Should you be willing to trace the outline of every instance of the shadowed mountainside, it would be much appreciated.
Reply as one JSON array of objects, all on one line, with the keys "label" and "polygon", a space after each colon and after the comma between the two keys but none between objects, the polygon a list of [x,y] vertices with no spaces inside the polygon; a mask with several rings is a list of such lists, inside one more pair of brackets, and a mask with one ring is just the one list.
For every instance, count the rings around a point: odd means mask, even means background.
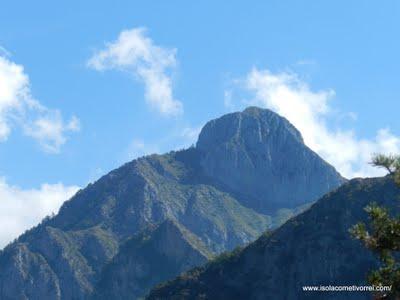
[{"label": "shadowed mountainside", "polygon": [[176,222],[170,220],[166,220],[158,226],[144,231],[144,232],[130,239],[122,246],[120,251],[104,270],[101,279],[98,284],[92,299],[136,299],[141,296],[152,287],[157,284],[171,278],[171,274],[178,274],[195,266],[201,265],[208,261],[212,256],[204,244],[195,236]]},{"label": "shadowed mountainside", "polygon": [[316,285],[366,285],[366,274],[377,266],[377,259],[356,240],[352,239],[349,232],[350,227],[360,221],[366,221],[367,213],[362,209],[372,202],[389,207],[397,214],[399,210],[400,190],[395,184],[390,176],[384,178],[362,179],[355,179],[345,184],[337,190],[326,195],[306,211],[290,220],[275,231],[265,234],[242,250],[220,257],[203,267],[196,268],[169,282],[154,289],[148,298],[149,300],[162,299],[325,299],[371,299],[371,294],[359,292],[350,293],[336,292],[303,292],[302,287]]}]

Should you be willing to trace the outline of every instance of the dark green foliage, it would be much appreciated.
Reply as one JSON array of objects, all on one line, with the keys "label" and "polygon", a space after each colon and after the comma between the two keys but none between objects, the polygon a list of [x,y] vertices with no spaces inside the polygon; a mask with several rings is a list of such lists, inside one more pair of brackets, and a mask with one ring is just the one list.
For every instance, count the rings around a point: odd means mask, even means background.
[{"label": "dark green foliage", "polygon": [[371,164],[379,168],[383,168],[387,170],[390,175],[395,174],[400,168],[400,156],[396,155],[389,155],[377,154],[373,156]]},{"label": "dark green foliage", "polygon": [[208,266],[213,266],[223,264],[235,258],[236,257],[238,257],[243,250],[244,248],[244,246],[239,246],[237,247],[231,251],[226,251],[220,254],[216,257],[209,261]]},{"label": "dark green foliage", "polygon": [[[351,234],[356,238],[362,241],[367,248],[378,254],[381,264],[380,268],[371,272],[368,277],[368,281],[374,285],[379,285],[392,286],[391,293],[381,293],[376,296],[383,299],[386,298],[396,298],[400,297],[400,262],[398,258],[400,249],[400,215],[393,217],[390,213],[389,209],[378,205],[376,203],[372,203],[365,208],[370,220],[368,225],[362,222],[355,225],[351,230]],[[375,166],[384,168],[389,172],[390,176],[396,183],[400,185],[400,157],[391,155],[390,156],[380,155],[375,155],[371,164]]]}]

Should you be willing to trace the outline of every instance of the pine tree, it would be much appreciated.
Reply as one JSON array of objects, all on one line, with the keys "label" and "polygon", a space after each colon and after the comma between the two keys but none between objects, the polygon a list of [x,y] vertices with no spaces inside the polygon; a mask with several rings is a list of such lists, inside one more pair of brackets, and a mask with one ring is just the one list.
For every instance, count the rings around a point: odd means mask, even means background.
[{"label": "pine tree", "polygon": [[[392,286],[391,292],[384,292],[376,294],[376,299],[400,299],[400,262],[399,258],[400,244],[400,216],[393,217],[388,209],[373,203],[365,208],[370,220],[370,224],[359,223],[350,229],[352,236],[362,241],[364,245],[378,255],[381,265],[379,269],[375,270],[368,275],[368,282],[373,285],[378,286]],[[386,169],[395,182],[400,186],[400,156],[378,154],[374,156],[371,164],[377,167]]]}]

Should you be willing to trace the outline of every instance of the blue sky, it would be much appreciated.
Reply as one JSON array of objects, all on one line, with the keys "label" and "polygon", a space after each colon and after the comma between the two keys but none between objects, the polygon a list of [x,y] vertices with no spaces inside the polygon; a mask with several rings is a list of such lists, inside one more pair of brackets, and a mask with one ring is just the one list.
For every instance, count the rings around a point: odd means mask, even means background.
[{"label": "blue sky", "polygon": [[[139,155],[151,152],[162,152],[187,146],[195,141],[197,132],[206,121],[231,111],[253,104],[270,108],[285,116],[301,130],[308,145],[349,177],[375,175],[366,165],[367,155],[374,151],[394,152],[400,148],[400,122],[398,116],[400,89],[398,72],[400,47],[398,32],[400,25],[400,3],[396,1],[306,1],[218,1],[188,2],[184,1],[70,1],[61,3],[52,1],[6,1],[0,11],[0,52],[5,68],[20,66],[30,81],[23,86],[29,89],[28,98],[41,105],[33,108],[21,100],[26,111],[22,114],[12,104],[2,111],[0,89],[0,115],[10,131],[0,144],[0,193],[4,206],[16,212],[7,220],[18,232],[58,206],[64,198],[106,172]],[[21,220],[20,208],[28,201],[31,206],[42,205],[28,225]],[[121,52],[126,46],[120,38],[125,31],[128,47],[147,46],[134,58]],[[180,105],[181,109],[169,109],[164,99]],[[7,79],[0,88],[11,89]],[[133,37],[139,42],[128,44]],[[51,120],[40,124],[36,120]]]}]

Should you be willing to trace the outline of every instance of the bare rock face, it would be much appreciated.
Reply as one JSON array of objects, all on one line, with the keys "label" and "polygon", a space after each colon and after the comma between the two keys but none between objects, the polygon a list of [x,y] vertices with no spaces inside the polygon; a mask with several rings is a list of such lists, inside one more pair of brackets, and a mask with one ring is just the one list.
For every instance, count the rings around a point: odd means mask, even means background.
[{"label": "bare rock face", "polygon": [[45,260],[40,254],[32,252],[25,244],[19,244],[13,247],[9,247],[5,249],[0,258],[0,287],[1,299],[7,300],[18,299],[24,300],[33,299],[61,299],[61,295],[59,281],[56,275],[48,265]]},{"label": "bare rock face", "polygon": [[304,144],[302,137],[298,130],[284,118],[271,111],[254,107],[250,107],[242,112],[232,113],[211,121],[207,123],[201,132],[196,146],[204,155],[201,164],[205,173],[226,188],[241,196],[243,204],[259,212],[270,214],[281,208],[292,208],[310,201],[315,201],[324,194],[342,184],[344,180],[333,167],[324,161]]}]

